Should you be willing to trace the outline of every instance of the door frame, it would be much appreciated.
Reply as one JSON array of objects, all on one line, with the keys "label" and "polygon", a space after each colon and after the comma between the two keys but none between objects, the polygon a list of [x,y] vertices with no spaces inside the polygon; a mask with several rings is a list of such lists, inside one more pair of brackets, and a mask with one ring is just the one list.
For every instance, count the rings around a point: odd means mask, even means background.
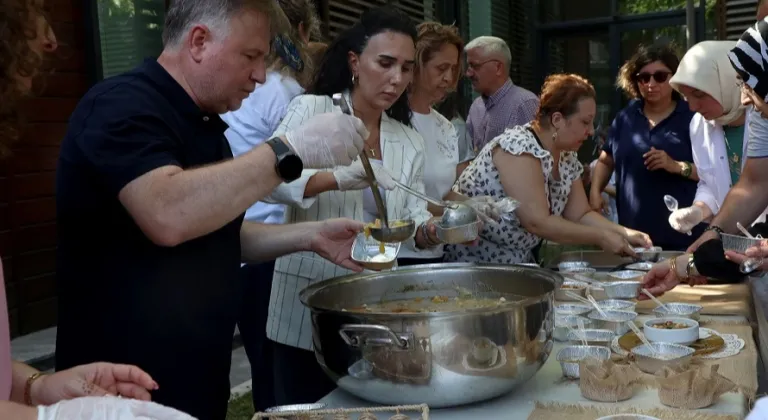
[{"label": "door frame", "polygon": [[[580,36],[594,34],[607,34],[609,39],[609,67],[614,75],[618,74],[618,70],[622,64],[621,33],[647,29],[655,29],[673,26],[684,26],[686,22],[685,10],[672,10],[638,15],[616,16],[577,21],[555,22],[538,26],[534,44],[536,49],[535,72],[540,86],[549,73],[550,66],[549,53],[549,42],[555,38],[562,38],[568,36]],[[705,1],[701,0],[695,11],[696,15],[696,22],[694,38],[694,43],[704,40],[706,32],[705,23]],[[617,88],[611,96],[611,108],[613,112],[612,119],[621,107],[622,93]]]}]

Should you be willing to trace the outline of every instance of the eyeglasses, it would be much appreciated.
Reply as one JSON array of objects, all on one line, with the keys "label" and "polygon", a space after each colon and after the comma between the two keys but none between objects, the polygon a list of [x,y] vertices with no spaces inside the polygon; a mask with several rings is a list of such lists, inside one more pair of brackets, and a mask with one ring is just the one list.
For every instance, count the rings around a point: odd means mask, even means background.
[{"label": "eyeglasses", "polygon": [[636,75],[636,79],[641,83],[645,84],[649,83],[652,77],[657,83],[663,83],[667,81],[669,77],[672,73],[668,71],[660,71],[662,70],[652,73],[644,72]]},{"label": "eyeglasses", "polygon": [[467,63],[468,68],[476,72],[484,65],[490,62],[500,62],[500,60],[494,59],[490,59],[479,63]]}]

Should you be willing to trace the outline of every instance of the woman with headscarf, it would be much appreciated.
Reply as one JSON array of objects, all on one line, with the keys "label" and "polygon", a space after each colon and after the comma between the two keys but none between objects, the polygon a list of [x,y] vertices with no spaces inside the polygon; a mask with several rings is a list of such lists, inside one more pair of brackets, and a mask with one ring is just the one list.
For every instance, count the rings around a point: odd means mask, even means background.
[{"label": "woman with headscarf", "polygon": [[681,61],[677,71],[670,81],[670,85],[685,97],[691,110],[696,112],[690,123],[690,134],[694,164],[698,170],[699,180],[693,205],[675,210],[669,217],[669,223],[676,230],[683,233],[689,232],[701,222],[710,220],[718,211],[730,189],[739,180],[746,143],[745,138],[746,109],[741,103],[740,91],[736,72],[728,60],[727,53],[736,45],[736,41],[704,41],[690,48]]}]

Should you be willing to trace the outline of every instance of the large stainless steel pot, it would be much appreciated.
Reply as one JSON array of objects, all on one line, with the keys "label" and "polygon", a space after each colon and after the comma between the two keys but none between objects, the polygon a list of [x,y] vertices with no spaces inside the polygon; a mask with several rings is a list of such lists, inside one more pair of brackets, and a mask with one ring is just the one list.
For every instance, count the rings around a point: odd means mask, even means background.
[{"label": "large stainless steel pot", "polygon": [[[434,264],[401,268],[387,272],[354,274],[317,283],[303,290],[300,295],[301,302],[311,309],[314,347],[318,362],[339,387],[361,398],[381,404],[411,404],[426,403],[434,408],[454,406],[485,400],[507,393],[533,376],[548,358],[552,348],[554,290],[564,281],[561,276],[549,270],[521,266],[458,264]],[[343,309],[384,301],[439,296],[457,296],[467,290],[479,297],[505,297],[505,302],[497,307],[456,312],[384,314],[349,312]]]}]

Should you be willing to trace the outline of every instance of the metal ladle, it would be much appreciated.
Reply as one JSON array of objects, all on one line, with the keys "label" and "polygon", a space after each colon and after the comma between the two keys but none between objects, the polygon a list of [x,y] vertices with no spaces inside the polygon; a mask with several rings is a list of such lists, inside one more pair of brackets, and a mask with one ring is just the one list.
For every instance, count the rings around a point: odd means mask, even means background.
[{"label": "metal ladle", "polygon": [[[387,211],[380,193],[379,186],[369,160],[364,151],[359,155],[366,174],[367,178],[382,224],[381,228],[370,228],[371,234],[377,241],[391,243],[402,242],[410,238],[415,230],[415,224],[413,220],[407,220],[399,221],[396,226],[390,227]],[[352,109],[349,105],[343,94],[337,93],[332,96],[333,105],[340,107],[343,113],[349,115],[353,115]]]}]

